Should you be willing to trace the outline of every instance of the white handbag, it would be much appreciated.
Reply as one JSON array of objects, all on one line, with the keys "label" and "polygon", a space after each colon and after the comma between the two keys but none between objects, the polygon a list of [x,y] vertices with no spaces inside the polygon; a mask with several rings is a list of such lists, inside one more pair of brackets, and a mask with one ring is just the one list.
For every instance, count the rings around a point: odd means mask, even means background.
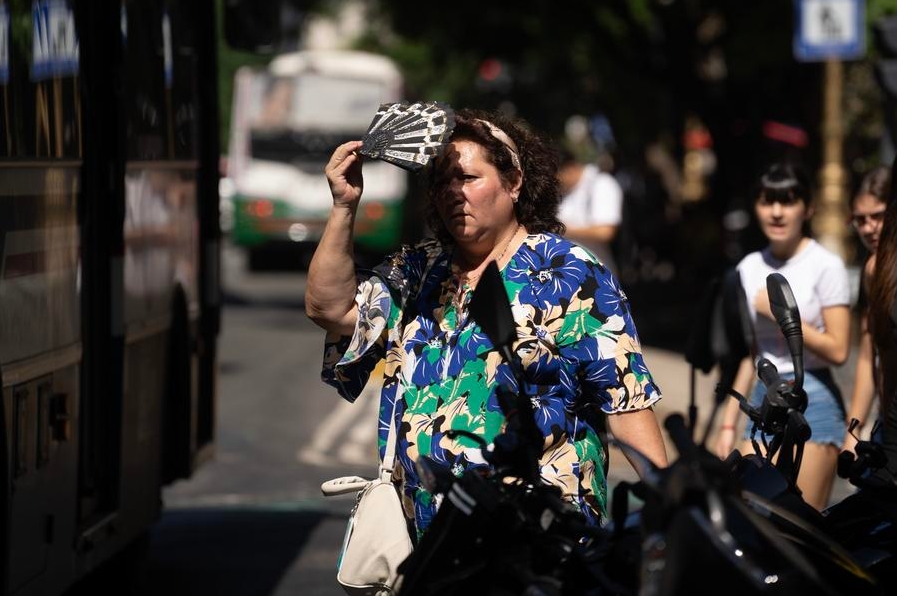
[{"label": "white handbag", "polygon": [[367,479],[356,476],[341,477],[322,483],[321,490],[327,496],[357,492],[355,504],[351,512],[338,562],[337,580],[347,593],[354,596],[392,595],[399,564],[411,554],[413,547],[399,493],[392,479],[396,451],[395,423],[394,415],[391,420],[384,458],[380,466],[378,479]]}]

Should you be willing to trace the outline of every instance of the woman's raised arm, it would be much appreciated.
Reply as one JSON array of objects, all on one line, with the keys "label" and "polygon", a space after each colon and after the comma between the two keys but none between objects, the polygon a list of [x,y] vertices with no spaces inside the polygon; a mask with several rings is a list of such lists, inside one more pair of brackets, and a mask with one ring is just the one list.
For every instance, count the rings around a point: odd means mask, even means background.
[{"label": "woman's raised arm", "polygon": [[307,316],[318,325],[329,332],[341,335],[352,335],[357,319],[357,309],[354,301],[357,285],[354,262],[354,237],[353,230],[357,208],[363,191],[362,157],[354,152],[362,146],[361,141],[350,141],[337,147],[324,169],[333,198],[333,205],[326,226],[309,265],[305,297],[305,307]]}]

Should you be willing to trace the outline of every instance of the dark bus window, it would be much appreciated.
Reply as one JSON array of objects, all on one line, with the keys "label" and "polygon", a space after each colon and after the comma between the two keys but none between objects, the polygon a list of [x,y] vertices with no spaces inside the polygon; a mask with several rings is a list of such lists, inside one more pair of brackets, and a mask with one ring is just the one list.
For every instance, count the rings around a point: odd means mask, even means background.
[{"label": "dark bus window", "polygon": [[124,47],[127,112],[127,156],[129,160],[153,160],[164,159],[169,156],[166,112],[165,65],[163,23],[163,12],[156,3],[128,1],[124,3],[125,15],[122,34]]},{"label": "dark bus window", "polygon": [[174,159],[193,159],[197,157],[196,85],[200,77],[196,64],[195,38],[196,24],[194,20],[194,8],[192,3],[172,2],[169,7],[171,34],[172,59],[170,79],[171,113],[170,118],[172,122]]},{"label": "dark bus window", "polygon": [[79,63],[78,38],[70,2],[0,3],[0,42],[5,43],[6,58],[0,65],[0,139],[0,157],[80,159],[82,138],[81,115],[77,84]]}]

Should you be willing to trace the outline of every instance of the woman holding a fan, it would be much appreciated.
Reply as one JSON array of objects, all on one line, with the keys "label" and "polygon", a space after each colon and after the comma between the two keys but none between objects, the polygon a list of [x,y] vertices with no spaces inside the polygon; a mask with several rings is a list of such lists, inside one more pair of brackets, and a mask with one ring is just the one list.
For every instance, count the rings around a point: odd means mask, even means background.
[{"label": "woman holding a fan", "polygon": [[333,199],[331,216],[309,268],[305,312],[326,331],[323,378],[351,401],[374,382],[380,393],[380,458],[392,415],[398,429],[396,478],[402,483],[406,511],[420,537],[434,516],[438,505],[424,487],[414,464],[423,455],[459,475],[471,467],[488,465],[474,436],[488,443],[501,432],[506,419],[499,400],[499,386],[516,384],[513,373],[470,315],[468,305],[486,266],[495,260],[513,311],[519,339],[512,348],[522,367],[526,395],[531,396],[537,426],[542,438],[538,468],[541,481],[557,486],[590,523],[598,524],[606,515],[606,461],[602,433],[605,421],[614,438],[634,446],[658,467],[667,465],[664,443],[651,405],[662,397],[644,361],[628,301],[613,274],[585,250],[560,236],[564,229],[556,217],[559,198],[556,157],[550,145],[525,122],[497,113],[463,110],[450,115],[444,141],[422,173],[427,181],[429,220],[434,236],[394,253],[372,271],[357,270],[353,261],[353,222],[362,194],[363,141],[352,141],[337,147],[325,169]]}]

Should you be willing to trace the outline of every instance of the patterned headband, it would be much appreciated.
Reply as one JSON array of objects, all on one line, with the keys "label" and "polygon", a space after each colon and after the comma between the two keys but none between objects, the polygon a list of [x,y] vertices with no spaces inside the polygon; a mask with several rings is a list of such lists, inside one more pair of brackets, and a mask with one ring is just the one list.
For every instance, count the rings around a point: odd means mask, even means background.
[{"label": "patterned headband", "polygon": [[497,139],[509,149],[511,157],[512,163],[518,170],[522,170],[517,147],[511,137],[501,129],[489,121],[481,119],[477,119],[477,121],[485,125],[489,130],[493,137]]}]

